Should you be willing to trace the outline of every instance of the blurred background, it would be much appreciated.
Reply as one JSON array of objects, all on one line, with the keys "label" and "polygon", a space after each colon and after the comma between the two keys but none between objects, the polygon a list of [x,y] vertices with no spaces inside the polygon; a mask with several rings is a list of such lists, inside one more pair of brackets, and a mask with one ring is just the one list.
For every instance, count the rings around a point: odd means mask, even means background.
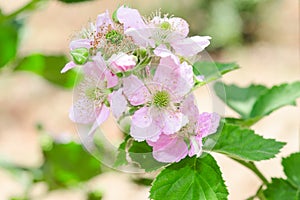
[{"label": "blurred background", "polygon": [[[72,88],[77,74],[73,70],[61,76],[60,71],[68,59],[68,46],[73,34],[80,30],[90,21],[95,20],[98,14],[108,9],[111,13],[119,6],[123,4],[139,9],[141,14],[148,15],[160,8],[163,13],[169,13],[186,19],[190,25],[190,35],[212,35],[211,45],[207,50],[215,61],[237,62],[242,68],[227,75],[221,80],[227,83],[233,83],[244,86],[254,83],[270,86],[286,82],[291,82],[300,78],[299,39],[299,0],[179,0],[175,2],[171,0],[131,0],[125,1],[99,0],[79,2],[81,0],[0,0],[0,157],[0,199],[23,200],[31,199],[38,200],[53,200],[68,199],[72,200],[97,199],[114,200],[118,199],[143,200],[148,198],[149,184],[148,175],[136,175],[113,171],[96,160],[82,149],[76,132],[76,128],[68,118],[68,113],[72,100]],[[281,157],[299,150],[300,139],[299,128],[300,111],[298,99],[298,107],[287,106],[275,112],[258,123],[253,127],[258,133],[268,138],[274,138],[287,143],[277,158],[266,161],[259,162],[258,166],[267,177],[284,176],[280,164]],[[217,154],[216,156],[230,193],[229,199],[234,200],[245,199],[255,193],[260,184],[259,180],[254,174],[233,161]],[[103,128],[112,133],[119,132],[117,128],[108,122]],[[228,108],[225,115],[236,116],[233,112]]]}]

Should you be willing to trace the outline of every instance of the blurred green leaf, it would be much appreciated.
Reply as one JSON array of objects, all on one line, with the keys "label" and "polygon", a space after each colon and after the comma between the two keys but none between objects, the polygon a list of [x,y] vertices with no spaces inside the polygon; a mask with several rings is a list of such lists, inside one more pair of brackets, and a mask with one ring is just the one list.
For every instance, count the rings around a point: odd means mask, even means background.
[{"label": "blurred green leaf", "polygon": [[282,165],[284,169],[284,171],[287,177],[287,179],[293,186],[297,187],[300,192],[300,152],[298,152],[293,154],[292,154],[288,157],[287,158],[283,158],[282,163]]},{"label": "blurred green leaf", "polygon": [[131,146],[128,151],[130,156],[133,161],[139,164],[142,169],[145,169],[146,172],[150,172],[158,169],[166,165],[166,163],[162,163],[155,160],[152,155],[152,147],[148,145],[145,141],[143,142],[141,142],[133,141]]},{"label": "blurred green leaf", "polygon": [[17,71],[28,71],[36,74],[41,76],[52,83],[65,88],[71,88],[74,86],[77,74],[74,70],[69,70],[68,72],[61,74],[60,72],[61,70],[67,62],[67,58],[65,56],[61,55],[54,56],[52,55],[32,54],[21,59],[17,65],[15,69]]},{"label": "blurred green leaf", "polygon": [[238,69],[240,67],[235,63],[227,63],[211,62],[203,61],[201,62],[197,62],[193,64],[193,71],[196,76],[204,76],[204,83],[206,83],[210,82],[219,78],[223,75],[231,71]]},{"label": "blurred green leaf", "polygon": [[267,188],[263,193],[267,200],[299,200],[300,198],[300,190],[292,187],[286,180],[278,178],[272,178],[272,183],[268,184],[267,187]]},{"label": "blurred green leaf", "polygon": [[274,86],[265,93],[262,94],[258,99],[254,105],[250,115],[250,117],[255,117],[268,115],[269,114],[275,110],[284,106],[289,105],[295,105],[295,100],[300,97],[300,81],[296,82],[287,84],[283,84],[276,86]]},{"label": "blurred green leaf", "polygon": [[133,179],[133,182],[139,185],[146,186],[151,186],[151,184],[153,181],[153,179],[147,178],[137,178]]},{"label": "blurred green leaf", "polygon": [[78,3],[83,2],[92,1],[94,0],[57,0],[64,3]]},{"label": "blurred green leaf", "polygon": [[10,200],[31,200],[29,198],[25,197],[20,197],[14,196],[16,197],[11,197]]},{"label": "blurred green leaf", "polygon": [[231,108],[239,114],[240,114],[242,118],[246,119],[250,117],[250,114],[253,107],[258,98],[268,90],[269,89],[262,85],[251,85],[245,88],[239,87],[235,85],[227,85],[221,82],[218,82],[214,84],[214,89],[219,98],[223,101]]},{"label": "blurred green leaf", "polygon": [[44,157],[45,161],[41,168],[43,172],[44,177],[44,181],[48,184],[50,190],[67,187],[70,186],[74,186],[81,182],[86,181],[95,176],[101,173],[100,164],[94,157],[84,150],[82,146],[74,142],[64,144],[58,143],[54,143],[51,149],[43,150]]},{"label": "blurred green leaf", "polygon": [[0,68],[4,67],[8,62],[15,58],[17,52],[18,46],[18,29],[13,22],[2,22],[2,24],[0,20]]},{"label": "blurred green leaf", "polygon": [[[285,144],[284,142],[278,142],[273,139],[266,139],[261,136],[256,134],[253,130],[242,128],[239,126],[231,124],[227,124],[225,123],[223,127],[220,128],[219,132],[208,137],[210,139],[215,142],[210,142],[208,146],[204,145],[203,149],[206,149],[210,150],[227,155],[232,158],[249,161],[255,161],[266,160],[275,157],[275,156]],[[213,145],[212,147],[209,145]]]},{"label": "blurred green leaf", "polygon": [[207,154],[203,154],[201,158],[191,157],[193,158],[187,157],[179,162],[178,163],[174,163],[162,171],[156,178],[150,191],[150,198],[157,200],[166,200],[164,199],[173,200],[182,200],[186,199],[191,200],[223,200],[227,199],[228,193],[227,189],[223,180],[221,172],[217,163],[211,155]]},{"label": "blurred green leaf", "polygon": [[215,91],[218,96],[222,100],[231,108],[235,111],[240,114],[242,118],[240,121],[244,120],[244,124],[252,124],[256,122],[263,117],[284,106],[289,105],[295,105],[295,100],[300,97],[300,82],[295,82],[287,84],[283,84],[275,86],[269,89],[262,85],[251,85],[247,87],[241,87],[234,85],[227,85],[220,82],[217,82],[214,86]]},{"label": "blurred green leaf", "polygon": [[87,200],[101,200],[103,197],[103,193],[101,191],[97,190],[93,191],[88,192],[87,196]]}]

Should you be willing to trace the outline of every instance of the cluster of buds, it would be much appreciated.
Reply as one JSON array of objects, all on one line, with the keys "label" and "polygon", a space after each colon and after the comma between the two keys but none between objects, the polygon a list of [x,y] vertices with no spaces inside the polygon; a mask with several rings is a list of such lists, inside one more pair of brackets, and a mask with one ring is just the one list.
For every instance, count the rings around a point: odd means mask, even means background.
[{"label": "cluster of buds", "polygon": [[196,83],[202,80],[194,75],[192,64],[189,60],[203,50],[209,45],[210,36],[198,36],[188,37],[189,29],[188,23],[180,18],[157,13],[151,18],[143,18],[137,10],[123,6],[115,11],[111,18],[108,12],[99,15],[96,22],[81,33],[79,37],[70,43],[72,61],[67,64],[62,71],[63,73],[74,67],[81,66],[83,74],[83,78],[77,87],[78,96],[70,112],[70,117],[74,122],[84,124],[93,124],[88,134],[93,134],[98,127],[109,117],[110,113],[119,121],[125,117],[130,118],[130,130],[128,134],[136,141],[146,141],[148,145],[153,146],[153,157],[160,162],[177,162],[187,156],[201,155],[202,139],[208,135],[216,132],[219,125],[220,117],[215,113],[200,113],[195,103],[195,99],[192,93]]}]

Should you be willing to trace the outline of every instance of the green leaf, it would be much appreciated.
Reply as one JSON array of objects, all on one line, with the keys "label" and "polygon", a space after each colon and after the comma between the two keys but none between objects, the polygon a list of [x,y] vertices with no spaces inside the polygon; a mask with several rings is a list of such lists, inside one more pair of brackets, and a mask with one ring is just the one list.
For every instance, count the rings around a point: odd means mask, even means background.
[{"label": "green leaf", "polygon": [[11,22],[6,22],[8,23],[0,23],[0,68],[4,67],[8,62],[15,58],[17,52],[18,46],[18,30],[16,26]]},{"label": "green leaf", "polygon": [[72,50],[70,53],[73,59],[76,64],[81,65],[85,64],[88,60],[89,56],[89,50],[86,48],[79,48]]},{"label": "green leaf", "polygon": [[156,200],[166,200],[164,199],[173,200],[200,200],[216,200],[227,199],[228,192],[221,174],[221,172],[216,162],[212,156],[208,154],[203,154],[201,158],[191,157],[193,158],[188,157],[178,163],[174,163],[162,171],[156,178],[150,191],[150,198]]},{"label": "green leaf", "polygon": [[101,173],[100,164],[95,158],[83,149],[81,145],[74,142],[70,142],[65,144],[57,143],[53,144],[52,148],[48,148],[43,150],[44,157],[45,161],[41,168],[42,169],[44,178],[43,179],[48,185],[50,190],[72,186],[74,186],[81,182],[86,181],[95,176]]},{"label": "green leaf", "polygon": [[57,0],[64,3],[77,3],[84,2],[93,1],[91,0]]},{"label": "green leaf", "polygon": [[295,82],[288,84],[284,84],[277,86],[272,87],[269,91],[263,94],[256,102],[253,107],[250,117],[264,116],[269,114],[275,110],[286,105],[295,105],[295,100],[300,97],[300,82]]},{"label": "green leaf", "polygon": [[222,75],[234,70],[238,69],[240,67],[235,63],[222,63],[214,62],[200,61],[202,62],[197,62],[193,64],[193,71],[196,76],[204,76],[204,82],[207,83],[217,79],[221,77]]},{"label": "green leaf", "polygon": [[138,185],[145,186],[151,186],[151,185],[153,181],[153,179],[147,178],[135,178],[131,180]]},{"label": "green leaf", "polygon": [[251,86],[245,88],[239,87],[235,85],[228,85],[221,83],[223,82],[218,82],[214,84],[214,89],[218,97],[223,101],[231,108],[239,114],[240,114],[242,118],[246,119],[250,117],[250,114],[252,110],[253,106],[259,97],[267,91],[269,89],[262,85],[249,85]]},{"label": "green leaf", "polygon": [[300,190],[300,152],[298,152],[293,154],[292,154],[288,157],[287,158],[283,158],[282,163],[283,168],[284,166],[284,171],[287,177],[287,179],[292,185],[296,187]]},{"label": "green leaf", "polygon": [[120,145],[118,149],[118,152],[117,157],[114,163],[114,167],[118,167],[123,165],[127,165],[128,163],[126,156],[127,156],[126,149],[127,143],[128,141],[131,137],[128,135]]},{"label": "green leaf", "polygon": [[139,164],[139,166],[147,172],[150,172],[158,169],[166,165],[166,163],[162,163],[155,160],[152,155],[152,147],[148,145],[144,140],[144,142],[140,142],[134,141],[133,142],[131,146],[128,151],[129,151],[129,154],[132,160],[138,164]]},{"label": "green leaf", "polygon": [[103,193],[101,191],[95,190],[96,191],[91,191],[87,193],[87,200],[101,200],[103,197]]},{"label": "green leaf", "polygon": [[77,74],[74,70],[69,70],[68,72],[61,74],[60,72],[61,70],[67,62],[67,58],[65,56],[61,55],[54,56],[50,55],[34,54],[23,58],[18,64],[15,69],[17,71],[28,71],[36,74],[41,76],[50,82],[62,87],[67,88],[71,88],[74,86]]},{"label": "green leaf", "polygon": [[[210,141],[208,145],[205,144],[203,148],[208,150],[212,149],[212,151],[224,154],[230,157],[243,160],[250,161],[255,161],[266,160],[275,157],[275,156],[285,144],[284,142],[278,142],[273,139],[266,139],[261,136],[256,134],[253,130],[242,128],[239,126],[231,124],[227,124],[225,123],[223,127],[215,134],[212,135],[207,138],[207,141]],[[215,145],[213,147],[209,145]]]},{"label": "green leaf", "polygon": [[292,187],[286,180],[277,178],[272,178],[272,183],[268,184],[267,187],[267,188],[263,193],[267,200],[299,200],[300,198],[300,190]]}]

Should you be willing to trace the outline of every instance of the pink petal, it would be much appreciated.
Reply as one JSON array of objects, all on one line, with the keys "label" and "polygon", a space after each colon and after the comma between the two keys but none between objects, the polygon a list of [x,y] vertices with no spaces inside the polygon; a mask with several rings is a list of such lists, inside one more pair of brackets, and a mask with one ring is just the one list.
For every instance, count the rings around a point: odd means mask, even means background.
[{"label": "pink petal", "polygon": [[174,135],[167,135],[161,134],[159,138],[156,142],[147,141],[149,145],[153,146],[153,156],[157,161],[167,163],[178,162],[182,159],[185,158],[188,153],[188,148],[186,144],[182,138],[179,138]]},{"label": "pink petal", "polygon": [[155,47],[155,42],[151,37],[153,33],[152,34],[153,30],[154,29],[146,28],[137,29],[133,28],[128,28],[124,33],[128,36],[130,36],[136,44],[142,47],[146,47],[145,48],[149,46],[151,47]]},{"label": "pink petal", "polygon": [[179,65],[180,63],[180,61],[177,56],[176,56],[168,49],[167,48],[164,44],[162,44],[157,47],[156,48],[154,51],[154,53],[155,55],[160,57],[165,58],[170,56],[172,60],[176,63],[175,64]]},{"label": "pink petal", "polygon": [[150,113],[149,107],[143,107],[141,108],[135,112],[133,116],[132,117],[132,124],[133,124],[141,128],[147,127],[151,125],[152,121],[152,117]]},{"label": "pink petal", "polygon": [[105,11],[105,12],[99,15],[98,15],[96,23],[96,25],[98,29],[97,31],[99,32],[104,31],[106,30],[101,30],[100,27],[103,29],[107,29],[107,28],[110,24],[113,28],[113,23],[110,17],[108,10]]},{"label": "pink petal", "polygon": [[117,17],[120,23],[122,23],[124,26],[124,30],[128,29],[129,28],[142,29],[146,27],[145,23],[140,14],[138,11],[139,10],[128,8],[123,6],[119,8],[117,12]]},{"label": "pink petal", "polygon": [[197,155],[198,158],[201,155],[202,151],[202,138],[198,136],[191,136],[190,139],[190,147],[188,155],[191,157],[195,155]]},{"label": "pink petal", "polygon": [[168,111],[163,112],[161,116],[162,116],[162,119],[160,119],[164,122],[163,133],[166,134],[172,134],[178,131],[179,131],[182,126],[183,123],[182,118],[182,114],[180,112],[170,111],[166,110]]},{"label": "pink petal", "polygon": [[110,101],[110,107],[114,116],[114,117],[118,119],[126,110],[127,106],[127,102],[125,98],[122,93],[123,91],[124,90],[120,89],[111,94]]},{"label": "pink petal", "polygon": [[107,88],[111,88],[116,86],[118,83],[118,77],[110,71],[108,69],[106,72],[105,70],[105,75],[107,83]]},{"label": "pink petal", "polygon": [[128,55],[124,53],[120,53],[117,55],[114,54],[108,61],[109,64],[110,62],[110,66],[114,72],[124,72],[133,69],[135,67],[137,59],[136,57],[132,55]]},{"label": "pink petal", "polygon": [[170,91],[170,94],[172,94],[172,98],[175,99],[179,99],[188,93],[192,89],[193,85],[193,75],[192,66],[189,65],[185,62],[179,65],[179,61],[178,61],[171,56],[167,56],[169,57],[162,57],[160,60],[159,66],[158,66],[154,76],[154,81],[160,84],[162,88],[165,88]]},{"label": "pink petal", "polygon": [[72,60],[71,62],[67,63],[63,69],[62,68],[61,73],[64,73],[73,68],[77,66]]},{"label": "pink petal", "polygon": [[89,136],[93,134],[100,125],[105,121],[106,121],[109,116],[110,112],[109,108],[107,107],[103,104],[102,104],[101,108],[95,121],[93,124],[93,125],[88,134]]},{"label": "pink petal", "polygon": [[198,135],[202,136],[200,137],[205,137],[216,132],[220,122],[220,116],[216,113],[209,113],[205,112],[201,114],[200,114],[198,118],[197,129],[196,131]]},{"label": "pink petal", "polygon": [[178,34],[179,34],[183,37],[187,37],[187,36],[189,32],[189,26],[188,24],[184,19],[176,17],[171,17],[173,18],[168,19],[168,22],[171,24],[172,28],[175,28],[175,32]]},{"label": "pink petal", "polygon": [[195,103],[195,99],[193,94],[190,94],[183,102],[181,106],[181,112],[188,117],[190,123],[197,123],[198,115],[199,117],[199,112],[198,108]]},{"label": "pink petal", "polygon": [[131,104],[135,106],[145,104],[149,98],[150,96],[150,94],[148,90],[145,86],[142,81],[138,79],[135,75],[132,75],[123,79],[123,86],[124,90],[123,90],[125,95]]},{"label": "pink petal", "polygon": [[149,126],[145,127],[142,128],[137,126],[133,123],[131,125],[130,134],[134,139],[138,141],[142,141],[147,140],[154,141],[158,140],[159,136],[161,133],[161,131],[159,127],[152,121],[152,122]]},{"label": "pink petal", "polygon": [[91,44],[89,39],[79,39],[77,40],[71,41],[70,45],[70,49],[73,50],[79,48],[85,48],[89,49],[91,48]]},{"label": "pink petal", "polygon": [[208,36],[195,36],[193,37],[187,38],[180,40],[174,41],[170,43],[171,45],[178,54],[185,56],[191,56],[195,55],[205,49],[210,43],[209,39],[212,39]]}]

